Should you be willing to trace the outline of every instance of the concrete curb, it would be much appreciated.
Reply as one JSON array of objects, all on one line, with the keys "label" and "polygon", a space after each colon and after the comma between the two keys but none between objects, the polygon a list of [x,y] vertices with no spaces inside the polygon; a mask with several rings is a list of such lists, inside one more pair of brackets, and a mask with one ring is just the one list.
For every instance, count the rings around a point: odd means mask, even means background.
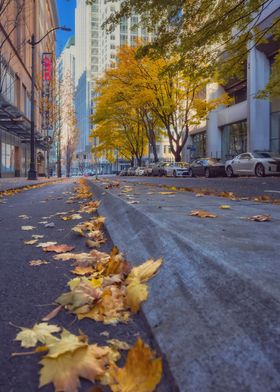
[{"label": "concrete curb", "polygon": [[143,262],[148,258],[164,257],[164,264],[159,273],[149,284],[150,294],[149,298],[142,308],[144,314],[160,349],[166,358],[173,377],[180,391],[186,392],[217,391],[237,392],[246,391],[277,391],[280,386],[280,375],[277,363],[279,334],[276,320],[280,317],[279,303],[253,283],[214,259],[214,255],[195,246],[186,236],[172,232],[133,206],[95,184],[91,183],[95,196],[102,201],[98,212],[106,217],[106,227],[113,241],[128,258],[136,264]]}]

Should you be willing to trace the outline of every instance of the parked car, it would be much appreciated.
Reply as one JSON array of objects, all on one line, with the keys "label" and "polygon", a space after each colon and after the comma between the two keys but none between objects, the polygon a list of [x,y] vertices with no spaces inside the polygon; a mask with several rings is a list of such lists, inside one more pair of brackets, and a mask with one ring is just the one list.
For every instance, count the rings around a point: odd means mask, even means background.
[{"label": "parked car", "polygon": [[235,175],[255,175],[258,177],[262,177],[266,175],[276,174],[280,174],[280,157],[270,152],[264,152],[255,152],[251,153],[249,152],[238,155],[234,159],[226,161],[225,166],[226,173],[229,178]]},{"label": "parked car", "polygon": [[146,166],[145,165],[144,171],[144,175],[147,176],[152,176],[152,171],[154,164],[150,164]]},{"label": "parked car", "polygon": [[127,171],[127,176],[134,176],[135,174],[136,168],[134,167],[129,167]]},{"label": "parked car", "polygon": [[126,169],[122,169],[119,174],[119,176],[127,176],[128,174],[127,175],[128,169],[129,168],[124,168]]},{"label": "parked car", "polygon": [[191,177],[196,176],[204,176],[208,178],[210,177],[221,176],[225,176],[225,165],[215,158],[201,158],[192,162],[192,163],[189,169],[189,174]]},{"label": "parked car", "polygon": [[189,164],[185,162],[176,162],[174,163],[170,163],[165,165],[164,170],[164,175],[169,176],[175,176],[173,177],[181,176],[185,176],[189,175],[189,170],[190,164]]},{"label": "parked car", "polygon": [[135,170],[135,175],[138,176],[143,176],[144,174],[144,167],[137,167],[136,172]]},{"label": "parked car", "polygon": [[168,163],[169,162],[157,162],[159,163],[155,163],[152,168],[152,175],[155,176],[162,176],[164,175],[164,171],[165,167]]}]

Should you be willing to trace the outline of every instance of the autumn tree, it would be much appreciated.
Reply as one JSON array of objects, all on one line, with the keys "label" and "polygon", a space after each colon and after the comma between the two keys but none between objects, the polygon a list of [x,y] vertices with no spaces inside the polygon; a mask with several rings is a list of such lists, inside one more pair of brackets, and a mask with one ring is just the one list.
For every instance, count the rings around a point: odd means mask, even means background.
[{"label": "autumn tree", "polygon": [[[168,137],[171,151],[174,157],[175,161],[181,161],[181,155],[189,134],[189,130],[191,126],[199,124],[206,116],[208,112],[223,103],[227,103],[227,96],[223,95],[218,99],[207,101],[203,93],[209,80],[199,73],[187,77],[183,71],[173,69],[174,59],[163,56],[157,56],[152,58],[147,56],[138,58],[137,53],[137,48],[125,46],[120,49],[118,57],[117,68],[109,73],[119,88],[116,99],[138,108],[141,117],[141,107],[147,111],[147,117],[157,121],[157,125],[165,132]],[[111,86],[113,91],[117,91],[115,87]]]},{"label": "autumn tree", "polygon": [[93,129],[91,135],[92,138],[98,138],[98,144],[96,147],[96,153],[100,156],[105,156],[110,161],[115,161],[115,151],[117,150],[121,156],[130,161],[132,167],[136,158],[138,166],[141,166],[143,156],[147,149],[147,141],[146,132],[141,119],[139,112],[132,108],[123,101],[119,99],[117,91],[113,89],[113,80],[103,80],[98,90],[99,96],[96,101],[96,112],[92,119],[93,121]]},{"label": "autumn tree", "polygon": [[[232,77],[239,77],[243,73],[249,46],[256,46],[268,39],[279,39],[279,31],[280,19],[277,15],[270,24],[262,28],[259,27],[260,15],[271,5],[271,0],[240,0],[233,2],[229,0],[169,0],[151,0],[147,1],[137,0],[124,0],[121,4],[120,10],[111,15],[104,26],[110,30],[125,16],[130,16],[134,13],[141,15],[141,24],[145,25],[149,31],[154,31],[156,25],[156,32],[153,42],[147,44],[142,47],[138,54],[144,54],[156,51],[161,55],[169,54],[176,56],[177,60],[174,65],[189,75],[198,69],[205,74],[212,75],[218,70],[223,77],[227,80]],[[272,69],[270,88],[274,90],[274,96],[279,87],[275,87],[274,82],[279,83],[280,66],[279,55],[279,50],[276,55],[275,65]]]}]

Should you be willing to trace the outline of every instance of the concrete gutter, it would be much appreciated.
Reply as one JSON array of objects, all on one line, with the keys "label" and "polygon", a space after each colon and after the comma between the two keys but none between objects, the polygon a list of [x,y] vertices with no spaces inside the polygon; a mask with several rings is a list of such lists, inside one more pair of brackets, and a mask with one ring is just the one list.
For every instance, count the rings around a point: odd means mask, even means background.
[{"label": "concrete gutter", "polygon": [[[96,197],[102,201],[99,213],[106,216],[106,227],[114,243],[133,263],[138,264],[149,258],[164,257],[164,264],[159,273],[149,284],[150,290],[149,298],[142,308],[159,347],[166,358],[175,381],[180,391],[186,392],[221,391],[233,392],[250,391],[258,392],[279,391],[280,387],[279,340],[280,300],[280,292],[275,285],[275,279],[279,274],[279,268],[272,273],[268,262],[264,281],[245,272],[236,265],[231,266],[219,256],[227,254],[227,249],[222,249],[222,253],[216,252],[206,243],[201,246],[199,230],[194,237],[186,235],[181,229],[179,224],[171,230],[169,225],[145,211],[128,204],[114,193],[105,191],[101,186],[91,183]],[[255,249],[248,249],[248,257],[253,263],[252,251]],[[271,290],[268,282],[271,275]],[[236,257],[240,254],[236,248]],[[243,261],[239,259],[236,264]]]}]

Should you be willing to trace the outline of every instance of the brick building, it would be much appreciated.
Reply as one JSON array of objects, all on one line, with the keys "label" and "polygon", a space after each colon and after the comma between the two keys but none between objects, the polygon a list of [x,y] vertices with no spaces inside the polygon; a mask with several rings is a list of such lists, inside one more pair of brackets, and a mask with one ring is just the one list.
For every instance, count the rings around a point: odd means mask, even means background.
[{"label": "brick building", "polygon": [[[5,0],[0,3],[0,164],[0,177],[26,176],[28,171],[30,159],[30,126],[31,104],[31,47],[28,42],[34,32],[36,41],[40,39],[50,30],[58,25],[58,17],[56,0]],[[45,175],[45,158],[46,143],[45,139],[47,131],[42,129],[42,56],[43,52],[52,53],[53,60],[55,60],[55,32],[48,35],[42,42],[35,47],[35,130],[37,167],[38,175]]]}]

